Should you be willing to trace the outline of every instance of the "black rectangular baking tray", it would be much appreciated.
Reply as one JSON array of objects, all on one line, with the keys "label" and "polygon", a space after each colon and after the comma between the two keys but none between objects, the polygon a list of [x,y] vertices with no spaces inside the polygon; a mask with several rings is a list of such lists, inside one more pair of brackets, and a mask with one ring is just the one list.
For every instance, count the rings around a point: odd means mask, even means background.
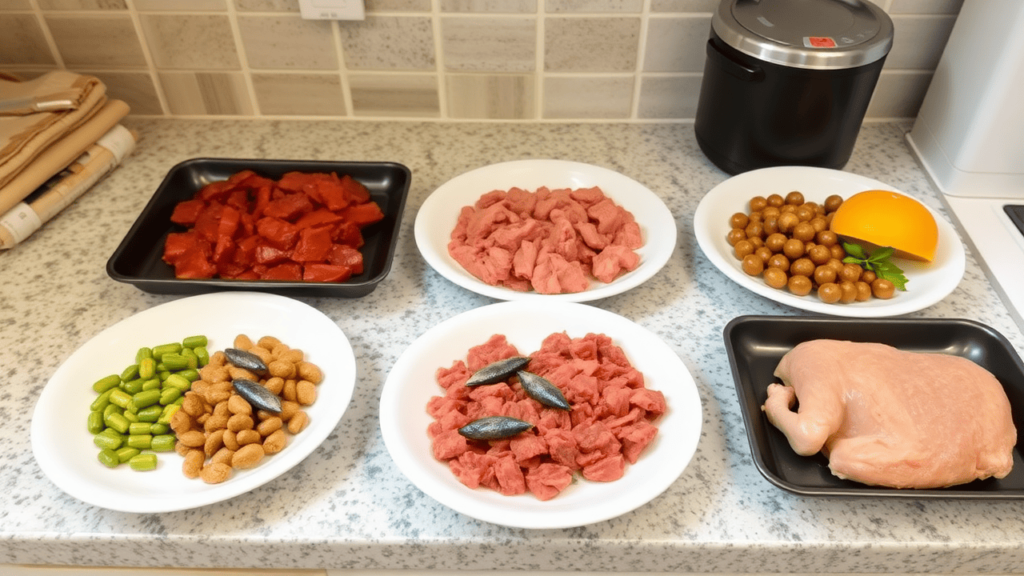
[{"label": "black rectangular baking tray", "polygon": [[[152,197],[107,263],[107,273],[113,280],[132,284],[143,291],[161,294],[195,294],[233,290],[269,292],[289,296],[360,298],[373,291],[389,272],[396,248],[401,219],[411,183],[411,171],[399,163],[382,162],[318,161],[251,159],[195,158],[180,163],[171,168]],[[192,198],[205,184],[225,179],[242,170],[251,170],[267,178],[278,179],[288,172],[335,172],[340,176],[346,174],[364,184],[384,214],[384,219],[363,229],[365,244],[360,249],[364,258],[364,272],[341,283],[327,283],[251,280],[207,279],[180,279],[175,277],[173,268],[162,260],[165,239],[169,233],[185,229],[169,221],[176,203]]]},{"label": "black rectangular baking tray", "polygon": [[[805,496],[934,498],[973,499],[1024,499],[1024,462],[1021,436],[1024,432],[1024,367],[1018,354],[1004,336],[986,325],[967,319],[840,319],[829,317],[742,316],[734,319],[724,328],[724,337],[746,430],[755,466],[768,481],[785,490]],[[1018,431],[1018,443],[1013,452],[1014,465],[1010,474],[1002,479],[986,479],[948,488],[912,490],[870,486],[832,476],[826,458],[819,453],[812,457],[799,456],[791,449],[785,436],[768,421],[761,408],[767,397],[767,385],[780,381],[772,375],[782,356],[799,343],[820,338],[883,343],[908,351],[952,354],[970,359],[991,372],[1003,384],[1010,402],[1015,426]]]}]

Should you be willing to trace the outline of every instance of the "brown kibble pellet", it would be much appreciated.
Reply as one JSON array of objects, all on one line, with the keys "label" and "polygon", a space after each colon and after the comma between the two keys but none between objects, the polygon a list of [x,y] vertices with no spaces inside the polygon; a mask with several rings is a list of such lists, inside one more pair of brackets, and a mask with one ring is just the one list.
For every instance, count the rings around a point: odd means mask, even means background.
[{"label": "brown kibble pellet", "polygon": [[172,416],[169,423],[170,428],[177,434],[180,434],[188,431],[192,429],[192,419],[187,412],[182,409],[178,409]]},{"label": "brown kibble pellet", "polygon": [[211,462],[201,469],[200,476],[203,481],[208,484],[217,484],[226,481],[231,475],[232,467],[228,464],[217,462]]},{"label": "brown kibble pellet", "polygon": [[283,450],[287,443],[287,438],[283,429],[278,429],[266,437],[263,442],[263,447],[266,454],[275,454]]},{"label": "brown kibble pellet", "polygon": [[205,429],[205,424],[208,419],[213,415],[205,412],[196,418],[196,423],[204,427]]},{"label": "brown kibble pellet", "polygon": [[237,433],[239,431],[253,428],[254,424],[252,417],[246,414],[236,414],[227,420],[227,428]]},{"label": "brown kibble pellet", "polygon": [[194,479],[199,477],[206,457],[202,451],[191,449],[184,456],[182,468],[183,473],[187,478]]},{"label": "brown kibble pellet", "polygon": [[178,435],[178,441],[188,447],[196,448],[204,446],[206,439],[205,435],[203,432],[196,430],[192,430]]},{"label": "brown kibble pellet", "polygon": [[206,412],[205,411],[202,397],[198,394],[191,391],[186,393],[182,403],[180,411],[184,412],[188,415],[194,417],[198,417]]},{"label": "brown kibble pellet", "polygon": [[273,416],[260,422],[256,429],[259,434],[264,437],[268,436],[274,432],[281,429],[284,426],[282,421],[279,417]]},{"label": "brown kibble pellet", "polygon": [[289,349],[283,353],[279,355],[278,359],[290,362],[294,364],[298,365],[303,362],[304,358],[304,352],[299,349]]},{"label": "brown kibble pellet", "polygon": [[296,387],[298,381],[291,379],[289,380],[285,380],[284,386],[280,394],[283,399],[287,401],[295,402],[297,398]]},{"label": "brown kibble pellet", "polygon": [[243,334],[238,334],[235,338],[233,342],[233,347],[237,349],[247,351],[251,349],[254,345],[251,339],[247,335]]},{"label": "brown kibble pellet", "polygon": [[308,380],[315,384],[321,383],[324,379],[324,374],[319,367],[310,362],[303,362],[299,364],[299,377],[304,380]]},{"label": "brown kibble pellet", "polygon": [[306,380],[300,380],[296,385],[296,401],[300,404],[306,406],[312,405],[315,401],[317,396],[317,392],[316,387],[313,383]]},{"label": "brown kibble pellet", "polygon": [[283,400],[281,404],[281,411],[279,415],[282,421],[287,422],[300,410],[300,406],[297,402],[285,400]]},{"label": "brown kibble pellet", "polygon": [[230,413],[227,401],[223,401],[217,403],[214,407],[213,414],[217,416],[229,416],[232,414]]},{"label": "brown kibble pellet", "polygon": [[229,376],[232,381],[237,380],[242,380],[257,381],[258,377],[249,370],[232,365],[227,366]]},{"label": "brown kibble pellet", "polygon": [[271,376],[280,377],[286,379],[294,378],[297,372],[294,364],[290,362],[282,360],[274,360],[268,364],[268,369],[271,375]]},{"label": "brown kibble pellet", "polygon": [[282,343],[279,343],[270,349],[272,357],[276,360],[277,359],[281,359],[282,356],[290,350],[290,349],[287,345]]},{"label": "brown kibble pellet", "polygon": [[259,346],[254,346],[249,352],[257,356],[267,365],[274,360],[273,356],[269,349]]},{"label": "brown kibble pellet", "polygon": [[221,463],[230,466],[231,459],[235,451],[225,446],[212,456],[209,463]]},{"label": "brown kibble pellet", "polygon": [[273,377],[266,380],[263,385],[267,390],[276,395],[280,395],[283,389],[285,382],[284,378],[277,377]]},{"label": "brown kibble pellet", "polygon": [[174,446],[175,452],[181,456],[185,456],[190,451],[194,449],[183,444],[179,441],[176,441]]},{"label": "brown kibble pellet", "polygon": [[215,383],[227,381],[229,377],[228,367],[222,365],[215,365],[211,363],[200,369],[199,373],[202,380],[211,383]]},{"label": "brown kibble pellet", "polygon": [[252,415],[252,406],[243,398],[239,395],[233,394],[228,400],[226,404],[226,409],[232,414],[237,414]]},{"label": "brown kibble pellet", "polygon": [[223,434],[222,439],[224,446],[231,450],[237,450],[240,446],[237,440],[237,434],[233,431],[229,430],[225,430]]},{"label": "brown kibble pellet", "polygon": [[203,424],[204,431],[208,433],[208,434],[213,432],[226,429],[229,417],[225,415],[212,414],[207,418]]},{"label": "brown kibble pellet", "polygon": [[223,438],[225,430],[223,429],[219,429],[207,434],[203,451],[207,457],[211,456],[217,452],[224,445]]},{"label": "brown kibble pellet", "polygon": [[263,458],[265,454],[262,445],[258,443],[245,445],[233,454],[231,465],[235,468],[246,469],[255,467]]},{"label": "brown kibble pellet", "polygon": [[266,349],[269,350],[273,349],[276,345],[281,344],[281,342],[278,338],[271,336],[267,335],[262,337],[257,341],[257,345]]},{"label": "brown kibble pellet", "polygon": [[189,391],[197,394],[204,397],[204,392],[209,385],[210,387],[210,383],[200,379],[193,382],[192,383]]},{"label": "brown kibble pellet", "polygon": [[220,367],[224,366],[227,362],[227,357],[223,351],[215,351],[210,357],[208,364],[216,367]]},{"label": "brown kibble pellet", "polygon": [[299,410],[289,419],[287,429],[292,434],[297,434],[303,430],[307,425],[309,421],[308,415],[303,411]]},{"label": "brown kibble pellet", "polygon": [[236,437],[237,443],[241,446],[245,446],[254,443],[259,443],[262,441],[262,437],[256,429],[248,429],[237,432]]},{"label": "brown kibble pellet", "polygon": [[233,387],[230,381],[226,380],[214,384],[207,388],[204,397],[209,404],[214,405],[227,400],[232,393]]}]

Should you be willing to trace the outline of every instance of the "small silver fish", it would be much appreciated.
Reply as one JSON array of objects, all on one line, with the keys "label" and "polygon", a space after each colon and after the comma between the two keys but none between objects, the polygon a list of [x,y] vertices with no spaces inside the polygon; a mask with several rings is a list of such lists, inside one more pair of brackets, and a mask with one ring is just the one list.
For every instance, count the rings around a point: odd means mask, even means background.
[{"label": "small silver fish", "polygon": [[491,440],[507,438],[514,436],[531,429],[533,425],[528,422],[507,416],[491,416],[475,420],[458,429],[459,434],[467,438],[475,440]]},{"label": "small silver fish", "polygon": [[260,357],[250,352],[234,348],[226,348],[224,352],[229,362],[238,368],[242,368],[260,376],[265,376],[269,372],[267,367]]},{"label": "small silver fish", "polygon": [[231,382],[238,394],[257,410],[263,410],[277,414],[282,411],[281,398],[274,394],[258,383],[243,379],[235,379]]},{"label": "small silver fish", "polygon": [[559,388],[546,379],[538,375],[525,371],[518,371],[517,375],[524,390],[528,396],[545,406],[570,411],[572,408]]},{"label": "small silver fish", "polygon": [[504,381],[514,375],[529,363],[530,358],[526,357],[511,357],[490,364],[476,371],[469,379],[466,383],[466,386],[475,386],[487,384],[492,384]]}]

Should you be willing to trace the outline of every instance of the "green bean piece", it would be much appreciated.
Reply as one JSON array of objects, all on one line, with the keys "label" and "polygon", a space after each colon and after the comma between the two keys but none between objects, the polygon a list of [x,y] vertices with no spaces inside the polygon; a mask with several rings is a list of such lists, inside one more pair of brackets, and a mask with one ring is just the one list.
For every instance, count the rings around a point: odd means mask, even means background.
[{"label": "green bean piece", "polygon": [[139,370],[139,364],[133,364],[124,369],[125,370],[121,373],[120,378],[123,382],[127,382],[134,379],[138,378]]},{"label": "green bean piece", "polygon": [[116,413],[120,414],[123,413],[123,409],[113,403],[109,403],[103,410],[103,415],[104,419],[112,413]]},{"label": "green bean piece", "polygon": [[128,435],[127,444],[130,447],[142,450],[150,449],[152,439],[152,435],[148,434],[143,434],[139,435]]},{"label": "green bean piece", "polygon": [[149,390],[141,391],[133,396],[132,400],[137,408],[140,409],[150,406],[159,402],[161,392],[157,389],[151,389]]},{"label": "green bean piece", "polygon": [[189,368],[189,362],[188,358],[180,354],[175,353],[173,354],[167,354],[163,356],[162,362],[166,368],[171,371],[179,370]]},{"label": "green bean piece", "polygon": [[171,374],[164,382],[165,386],[168,386],[176,388],[183,393],[187,391],[191,388],[191,382],[179,374]]},{"label": "green bean piece", "polygon": [[98,434],[103,431],[106,426],[104,420],[102,411],[91,411],[87,419],[87,428],[90,434]]},{"label": "green bean piece", "polygon": [[121,379],[119,375],[113,374],[100,379],[91,386],[93,390],[98,393],[103,393],[111,389],[116,387],[121,383]]},{"label": "green bean piece", "polygon": [[131,423],[124,415],[115,413],[104,419],[107,426],[122,434],[127,432]]},{"label": "green bean piece", "polygon": [[113,449],[105,448],[98,453],[98,459],[101,463],[109,468],[115,468],[121,463],[116,453]]},{"label": "green bean piece", "polygon": [[135,379],[124,383],[122,389],[129,394],[135,394],[141,391],[146,381],[140,377]]},{"label": "green bean piece", "polygon": [[123,416],[131,423],[139,421],[139,417],[136,413],[126,410],[123,412]]},{"label": "green bean piece", "polygon": [[132,395],[123,390],[119,389],[114,389],[109,398],[110,403],[123,409],[127,407],[132,398]]},{"label": "green bean piece", "polygon": [[156,435],[152,437],[150,449],[156,452],[166,452],[173,451],[176,441],[176,435],[172,434],[165,434],[161,435]]},{"label": "green bean piece", "polygon": [[198,359],[200,368],[201,367],[205,366],[209,363],[210,357],[208,350],[205,346],[200,346],[193,349]]},{"label": "green bean piece", "polygon": [[138,422],[129,424],[128,431],[129,435],[133,435],[152,434],[152,424],[147,422]]},{"label": "green bean piece", "polygon": [[182,377],[190,383],[195,381],[199,379],[199,374],[198,370],[193,368],[182,370],[176,373],[177,375]]},{"label": "green bean piece", "polygon": [[140,454],[133,457],[128,461],[129,465],[133,470],[140,471],[145,471],[154,470],[157,466],[157,459],[156,454],[150,453],[143,453],[145,454]]},{"label": "green bean piece", "polygon": [[197,335],[195,336],[186,337],[182,342],[183,347],[187,348],[204,347],[208,345],[208,338],[204,335]]},{"label": "green bean piece", "polygon": [[167,434],[170,432],[170,425],[158,422],[151,423],[151,429],[150,433],[155,436]]},{"label": "green bean piece", "polygon": [[137,415],[139,421],[152,423],[158,421],[162,413],[163,409],[162,405],[156,404],[157,405],[150,406],[139,411]]},{"label": "green bean piece", "polygon": [[133,457],[141,453],[141,451],[135,448],[125,446],[116,450],[116,454],[120,463],[124,463],[129,461]]},{"label": "green bean piece", "polygon": [[180,352],[182,348],[180,343],[175,342],[175,343],[164,344],[152,348],[153,357],[159,362],[163,362],[163,357],[167,354],[176,354]]},{"label": "green bean piece", "polygon": [[166,380],[172,373],[162,366],[158,364],[157,369],[157,375],[162,382]]},{"label": "green bean piece", "polygon": [[173,387],[168,387],[161,390],[159,402],[162,405],[172,404],[176,400],[182,395],[181,391],[177,388]]},{"label": "green bean piece", "polygon": [[122,445],[122,440],[119,434],[117,437],[102,433],[94,435],[94,444],[101,449],[106,449],[115,450]]},{"label": "green bean piece", "polygon": [[159,390],[162,386],[162,382],[157,378],[152,378],[144,383],[141,391],[155,390]]},{"label": "green bean piece", "polygon": [[148,380],[154,378],[156,371],[156,361],[152,358],[143,358],[138,364],[138,371],[139,377]]},{"label": "green bean piece", "polygon": [[[157,421],[158,424],[165,424],[169,425],[170,421],[173,416],[181,407],[181,405],[176,403],[168,405],[164,407],[160,416]],[[182,396],[179,400],[183,400]]]},{"label": "green bean piece", "polygon": [[125,413],[130,413],[134,414],[138,412],[138,408],[134,401],[134,395],[129,401],[127,405],[124,407]]},{"label": "green bean piece", "polygon": [[113,388],[106,391],[101,394],[94,400],[90,406],[90,411],[103,411],[110,403],[109,398],[112,393],[114,389]]},{"label": "green bean piece", "polygon": [[135,360],[136,364],[141,364],[142,360],[147,359],[153,359],[153,350],[148,347],[141,347],[136,354]]}]

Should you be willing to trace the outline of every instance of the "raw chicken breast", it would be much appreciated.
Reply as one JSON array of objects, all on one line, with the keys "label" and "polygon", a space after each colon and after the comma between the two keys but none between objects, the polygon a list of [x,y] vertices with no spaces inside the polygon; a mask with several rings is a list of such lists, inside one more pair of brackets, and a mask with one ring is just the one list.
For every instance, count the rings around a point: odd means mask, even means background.
[{"label": "raw chicken breast", "polygon": [[886,345],[830,340],[814,340],[799,344],[782,358],[774,374],[784,383],[768,385],[768,397],[762,409],[771,423],[782,431],[797,454],[809,456],[820,451],[829,458],[829,467],[835,476],[868,484],[901,488],[941,488],[990,477],[1004,478],[1012,469],[1016,434],[1009,402],[1002,386],[991,373],[967,359],[949,355],[906,352]]}]

